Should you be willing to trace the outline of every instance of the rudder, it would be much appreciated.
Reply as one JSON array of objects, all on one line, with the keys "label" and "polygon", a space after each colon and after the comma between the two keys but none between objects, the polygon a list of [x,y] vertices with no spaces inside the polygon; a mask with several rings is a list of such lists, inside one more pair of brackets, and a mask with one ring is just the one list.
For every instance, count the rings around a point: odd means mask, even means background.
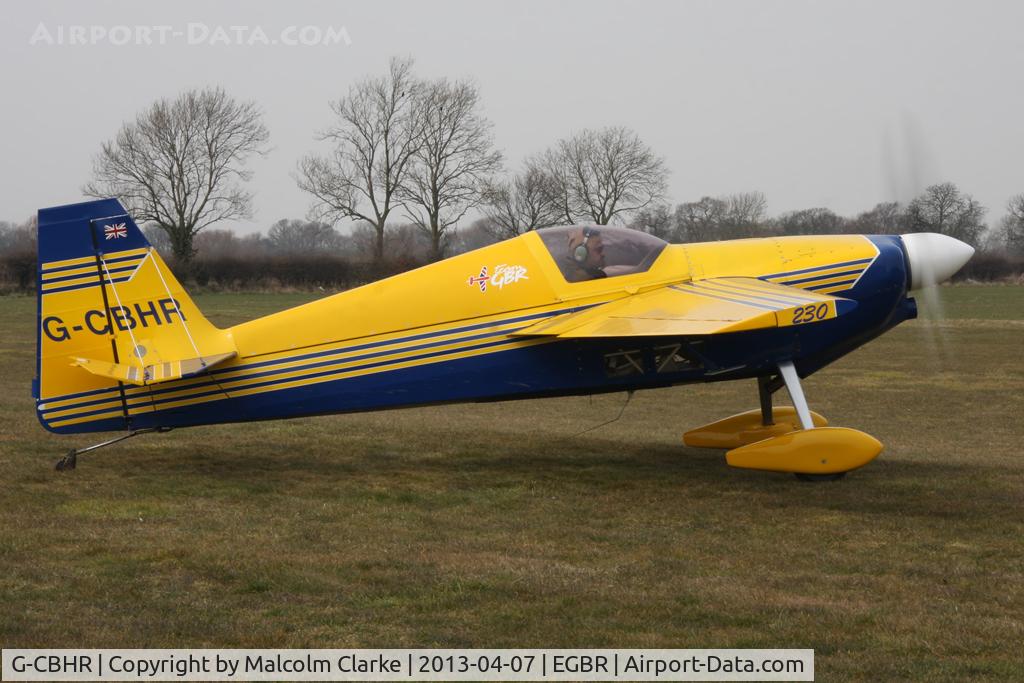
[{"label": "rudder", "polygon": [[66,433],[132,428],[136,417],[153,409],[147,408],[148,386],[196,374],[237,355],[231,335],[208,322],[116,198],[41,209],[38,215],[38,272],[37,369],[33,389],[40,421],[49,430]]}]

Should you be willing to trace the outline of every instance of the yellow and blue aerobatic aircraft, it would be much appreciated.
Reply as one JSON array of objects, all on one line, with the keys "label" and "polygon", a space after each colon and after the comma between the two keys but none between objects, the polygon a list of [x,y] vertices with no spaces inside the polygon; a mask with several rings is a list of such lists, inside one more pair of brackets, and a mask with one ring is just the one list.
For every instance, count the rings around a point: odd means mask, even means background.
[{"label": "yellow and blue aerobatic aircraft", "polygon": [[[106,199],[39,210],[39,240],[37,376],[32,387],[39,420],[46,429],[62,434],[122,430],[123,436],[67,454],[57,469],[73,468],[78,454],[140,433],[199,425],[362,411],[451,402],[488,401],[626,391],[690,383],[756,379],[761,407],[687,432],[683,439],[689,446],[727,449],[726,462],[736,467],[795,473],[804,478],[836,478],[873,460],[883,447],[875,438],[854,429],[833,426],[809,409],[799,381],[917,313],[907,291],[947,279],[966,263],[974,249],[940,234],[801,236],[671,245],[643,232],[610,226],[566,226],[533,232],[298,307],[221,330],[206,319],[118,201]],[[773,407],[773,394],[785,386],[794,405]]]}]

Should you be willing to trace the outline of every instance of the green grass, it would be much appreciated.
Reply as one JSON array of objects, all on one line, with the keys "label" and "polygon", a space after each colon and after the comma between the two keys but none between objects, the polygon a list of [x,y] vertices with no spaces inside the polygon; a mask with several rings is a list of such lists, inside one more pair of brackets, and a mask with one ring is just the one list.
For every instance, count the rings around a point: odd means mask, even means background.
[{"label": "green grass", "polygon": [[[622,395],[444,407],[186,430],[142,437],[80,458],[78,471],[58,475],[51,467],[60,454],[93,438],[49,436],[35,421],[29,389],[34,357],[34,299],[0,298],[0,465],[4,476],[0,512],[0,643],[5,647],[405,647],[812,647],[819,680],[1004,680],[1022,675],[1024,631],[1024,370],[1024,287],[963,286],[942,289],[946,320],[909,322],[806,381],[811,406],[838,424],[866,430],[887,444],[880,459],[836,484],[804,484],[787,475],[729,469],[720,452],[685,448],[679,438],[686,429],[757,405],[753,382],[639,392],[618,422],[581,436],[574,433],[617,415]],[[202,295],[197,303],[219,324],[233,323],[317,297],[310,295],[235,295]]]}]

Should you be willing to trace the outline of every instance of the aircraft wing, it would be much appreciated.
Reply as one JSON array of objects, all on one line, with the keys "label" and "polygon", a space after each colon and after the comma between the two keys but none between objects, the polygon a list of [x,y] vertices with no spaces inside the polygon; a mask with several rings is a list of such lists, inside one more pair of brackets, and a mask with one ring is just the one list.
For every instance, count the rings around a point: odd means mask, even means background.
[{"label": "aircraft wing", "polygon": [[856,301],[813,292],[789,286],[770,283],[752,278],[724,277],[674,284],[607,303],[540,323],[517,331],[515,336],[553,336],[569,338],[706,335],[809,324],[831,319],[850,311],[857,305]]}]

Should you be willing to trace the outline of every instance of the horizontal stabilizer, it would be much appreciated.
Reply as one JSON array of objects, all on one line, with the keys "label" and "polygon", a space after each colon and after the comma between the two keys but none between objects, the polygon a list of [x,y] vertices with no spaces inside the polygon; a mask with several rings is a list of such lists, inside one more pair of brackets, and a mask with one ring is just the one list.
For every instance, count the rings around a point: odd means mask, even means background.
[{"label": "horizontal stabilizer", "polygon": [[751,278],[727,277],[680,283],[631,296],[531,326],[516,332],[515,336],[553,336],[569,338],[706,335],[799,325],[829,320],[850,311],[857,305],[855,301],[809,291],[792,286],[774,284]]},{"label": "horizontal stabilizer", "polygon": [[170,361],[145,366],[141,366],[82,358],[76,358],[72,365],[83,368],[92,374],[140,386],[169,381],[197,374],[236,356],[236,351],[209,356]]}]

